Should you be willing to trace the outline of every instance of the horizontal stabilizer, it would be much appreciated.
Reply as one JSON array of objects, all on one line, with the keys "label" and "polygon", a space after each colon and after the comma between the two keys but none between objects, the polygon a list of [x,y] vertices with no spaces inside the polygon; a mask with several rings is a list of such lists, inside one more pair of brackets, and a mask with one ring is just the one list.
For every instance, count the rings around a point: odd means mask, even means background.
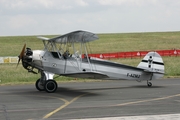
[{"label": "horizontal stabilizer", "polygon": [[157,70],[144,70],[144,72],[155,73],[164,74],[164,72]]},{"label": "horizontal stabilizer", "polygon": [[99,79],[108,78],[108,76],[102,73],[98,72],[78,72],[76,73],[70,73],[60,74],[63,76],[73,77],[77,78],[81,78],[94,79]]}]

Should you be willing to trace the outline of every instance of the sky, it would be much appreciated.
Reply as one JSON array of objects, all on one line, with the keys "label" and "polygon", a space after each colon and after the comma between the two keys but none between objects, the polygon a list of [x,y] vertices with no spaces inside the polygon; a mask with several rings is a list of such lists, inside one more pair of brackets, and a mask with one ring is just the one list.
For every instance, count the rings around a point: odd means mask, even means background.
[{"label": "sky", "polygon": [[0,0],[0,36],[8,36],[41,35],[60,35],[68,33],[74,31],[79,30],[83,30],[95,33],[123,33],[146,32],[152,32],[175,31],[180,31],[180,0]]}]

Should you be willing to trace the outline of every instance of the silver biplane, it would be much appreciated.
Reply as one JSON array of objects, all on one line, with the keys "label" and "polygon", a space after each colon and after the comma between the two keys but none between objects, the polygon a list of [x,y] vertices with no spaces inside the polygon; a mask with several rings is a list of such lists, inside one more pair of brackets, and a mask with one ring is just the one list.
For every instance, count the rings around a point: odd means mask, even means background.
[{"label": "silver biplane", "polygon": [[49,93],[52,93],[56,91],[58,86],[56,82],[53,78],[55,74],[62,76],[65,76],[79,78],[97,79],[116,80],[135,80],[139,82],[145,80],[146,80],[149,87],[152,86],[151,80],[156,79],[163,77],[164,73],[164,65],[163,61],[161,57],[158,53],[154,52],[149,52],[142,60],[137,67],[130,66],[93,57],[89,57],[86,43],[98,39],[98,35],[85,31],[76,31],[64,35],[53,38],[39,37],[37,38],[41,39],[44,44],[44,50],[31,50],[30,48],[26,48],[26,43],[24,46],[19,56],[18,65],[21,59],[22,60],[22,64],[24,68],[30,72],[35,73],[34,68],[38,69],[41,76],[36,82],[36,88],[40,91],[45,91]]}]

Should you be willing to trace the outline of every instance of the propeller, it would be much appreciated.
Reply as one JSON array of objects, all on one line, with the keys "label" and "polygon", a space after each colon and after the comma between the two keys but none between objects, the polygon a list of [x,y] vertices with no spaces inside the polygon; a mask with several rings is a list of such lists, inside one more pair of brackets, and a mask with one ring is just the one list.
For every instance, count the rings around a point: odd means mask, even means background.
[{"label": "propeller", "polygon": [[24,44],[24,46],[19,56],[17,57],[19,57],[18,62],[16,68],[18,67],[20,60],[22,60],[22,58],[23,58],[26,46],[26,44]]}]

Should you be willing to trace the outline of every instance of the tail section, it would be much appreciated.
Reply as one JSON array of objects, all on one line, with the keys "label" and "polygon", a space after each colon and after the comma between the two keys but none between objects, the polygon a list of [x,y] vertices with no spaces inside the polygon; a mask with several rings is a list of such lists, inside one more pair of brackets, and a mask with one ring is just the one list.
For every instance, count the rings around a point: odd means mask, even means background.
[{"label": "tail section", "polygon": [[149,52],[143,59],[139,64],[137,67],[140,68],[144,69],[145,72],[156,73],[164,74],[164,64],[161,56],[156,52]]}]

